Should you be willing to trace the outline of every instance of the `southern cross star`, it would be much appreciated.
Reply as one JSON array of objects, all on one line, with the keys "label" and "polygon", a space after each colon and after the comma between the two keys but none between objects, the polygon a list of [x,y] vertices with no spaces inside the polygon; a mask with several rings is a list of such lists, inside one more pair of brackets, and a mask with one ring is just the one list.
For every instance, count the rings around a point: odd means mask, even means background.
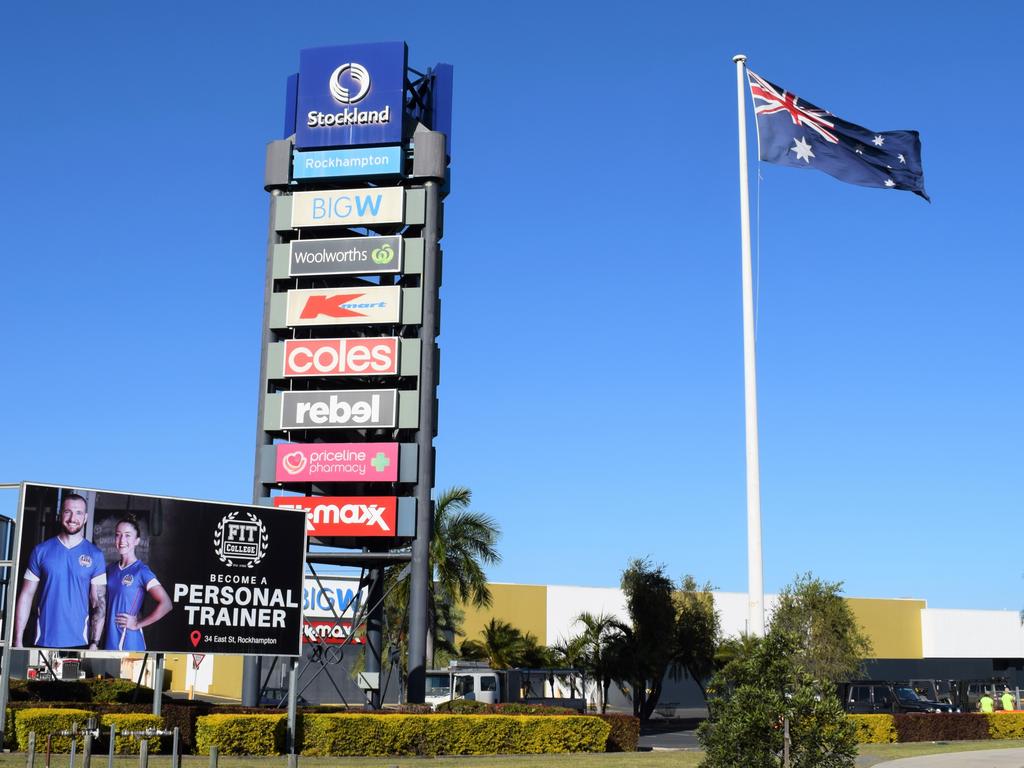
[{"label": "southern cross star", "polygon": [[904,155],[902,154],[898,154],[898,159],[901,164],[906,164],[906,160]]},{"label": "southern cross star", "polygon": [[873,140],[873,142],[876,146],[881,147],[884,143],[884,137],[880,135],[876,135]]},{"label": "southern cross star", "polygon": [[815,157],[810,144],[802,137],[794,140],[795,146],[789,149],[796,153],[798,159],[802,159],[809,164],[811,157]]},{"label": "southern cross star", "polygon": [[895,187],[895,182],[891,179],[886,179],[884,183],[886,187]]}]

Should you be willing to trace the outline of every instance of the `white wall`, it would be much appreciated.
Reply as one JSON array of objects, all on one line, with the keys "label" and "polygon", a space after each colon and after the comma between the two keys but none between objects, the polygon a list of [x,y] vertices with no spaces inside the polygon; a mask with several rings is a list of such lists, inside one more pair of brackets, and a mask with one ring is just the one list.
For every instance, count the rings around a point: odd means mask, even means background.
[{"label": "white wall", "polygon": [[928,658],[1024,658],[1024,633],[1018,612],[1012,611],[994,611],[926,608],[921,610],[923,657]]},{"label": "white wall", "polygon": [[622,621],[628,621],[628,616],[622,591],[617,588],[604,588],[557,586],[548,586],[547,591],[546,622],[547,630],[546,644],[550,644],[579,635],[583,627],[575,622],[575,618],[583,612],[612,614]]}]

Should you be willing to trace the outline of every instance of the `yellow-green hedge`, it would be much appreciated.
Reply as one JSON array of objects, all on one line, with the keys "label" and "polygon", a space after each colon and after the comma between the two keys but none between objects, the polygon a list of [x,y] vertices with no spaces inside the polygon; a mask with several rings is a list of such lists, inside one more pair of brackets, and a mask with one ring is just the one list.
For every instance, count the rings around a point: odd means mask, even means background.
[{"label": "yellow-green hedge", "polygon": [[222,754],[239,755],[276,755],[284,753],[286,722],[285,714],[270,715],[246,714],[204,715],[196,719],[196,737],[195,741],[197,754],[207,754],[211,746],[217,746]]},{"label": "yellow-green hedge", "polygon": [[301,754],[313,756],[465,755],[588,752],[603,752],[611,727],[600,718],[589,716],[431,715],[309,714],[302,717]]},{"label": "yellow-green hedge", "polygon": [[852,714],[847,716],[854,723],[858,743],[893,743],[897,741],[897,733],[893,716],[889,714]]},{"label": "yellow-green hedge", "polygon": [[996,712],[987,715],[990,738],[995,739],[1024,739],[1024,712]]},{"label": "yellow-green hedge", "polygon": [[[80,728],[84,728],[88,719],[96,715],[88,710],[72,709],[29,708],[18,711],[15,727],[19,751],[28,750],[29,732],[36,731],[36,751],[45,751],[47,734],[62,730],[69,730],[75,722]],[[70,736],[53,736],[51,740],[51,752],[66,753],[70,751],[71,740]],[[78,737],[78,750],[84,746],[84,737]]]},{"label": "yellow-green hedge", "polygon": [[[106,744],[109,737],[109,729],[112,724],[116,726],[115,743],[115,753],[120,754],[138,754],[141,740],[131,736],[124,736],[119,733],[123,730],[139,731],[149,728],[163,729],[162,717],[156,715],[139,713],[108,713],[100,716],[99,721],[100,737]],[[148,739],[150,754],[159,753],[161,749],[161,738],[157,736]]]}]

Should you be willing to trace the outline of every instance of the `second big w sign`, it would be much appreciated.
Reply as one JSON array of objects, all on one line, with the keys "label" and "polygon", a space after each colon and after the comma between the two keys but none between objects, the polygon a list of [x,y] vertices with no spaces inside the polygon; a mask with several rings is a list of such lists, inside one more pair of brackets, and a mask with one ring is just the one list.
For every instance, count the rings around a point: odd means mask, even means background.
[{"label": "second big w sign", "polygon": [[[379,668],[383,565],[412,559],[409,700],[423,700],[417,690],[422,673],[418,635],[426,632],[425,615],[426,555],[434,461],[432,441],[436,431],[436,348],[441,224],[441,188],[445,187],[451,102],[451,66],[441,64],[421,75],[408,68],[404,42],[310,49],[300,53],[300,72],[289,81],[285,139],[268,145],[266,183],[271,199],[259,415],[260,427],[254,494],[257,503],[304,510],[309,540],[331,550],[308,553],[307,562],[344,564],[361,568],[366,587],[366,680]],[[247,671],[246,698],[251,695]]]}]

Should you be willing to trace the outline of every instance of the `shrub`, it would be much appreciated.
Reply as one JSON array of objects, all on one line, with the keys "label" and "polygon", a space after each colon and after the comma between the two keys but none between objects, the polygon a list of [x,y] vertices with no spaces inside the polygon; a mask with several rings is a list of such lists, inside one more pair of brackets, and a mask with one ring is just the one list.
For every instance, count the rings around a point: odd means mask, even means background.
[{"label": "shrub", "polygon": [[6,713],[4,733],[3,736],[4,741],[3,745],[11,749],[16,743],[16,735],[14,722],[15,718],[15,709],[9,708]]},{"label": "shrub", "polygon": [[[100,737],[104,745],[108,745],[109,731],[111,725],[115,725],[115,754],[138,754],[141,740],[133,736],[121,735],[122,730],[138,731],[150,728],[162,729],[163,725],[161,716],[149,714],[120,712],[103,714],[99,716]],[[161,751],[161,739],[158,735],[148,739],[150,753],[157,753]]]},{"label": "shrub", "polygon": [[580,714],[578,710],[569,707],[535,704],[530,704],[518,702],[496,703],[489,708],[494,714],[521,715],[575,715]]},{"label": "shrub", "polygon": [[[27,708],[19,710],[15,728],[19,751],[28,750],[29,732],[36,732],[36,750],[45,750],[47,734],[70,729],[76,723],[83,728],[90,717],[94,717],[94,713],[80,709],[58,709]],[[70,736],[53,736],[51,740],[51,752],[69,752],[71,741]],[[84,737],[79,737],[79,749],[84,745]]]},{"label": "shrub", "polygon": [[152,701],[153,689],[140,685],[136,694],[136,684],[130,680],[107,678],[89,678],[84,680],[29,680],[11,679],[10,700],[14,702],[30,701],[34,702],[115,703],[131,703],[134,697],[137,702],[145,703]]},{"label": "shrub", "polygon": [[930,714],[902,714],[893,716],[899,742],[945,741],[960,740],[982,740],[990,738],[988,718],[984,715],[971,713],[932,713]]},{"label": "shrub", "polygon": [[607,714],[595,716],[609,724],[610,729],[605,748],[605,752],[636,752],[640,733],[640,720],[634,716],[622,714]]},{"label": "shrub", "polygon": [[151,702],[153,698],[153,689],[143,686],[137,687],[133,681],[124,679],[106,678],[91,678],[86,681],[90,690],[92,702],[101,703],[126,703]]},{"label": "shrub", "polygon": [[987,716],[990,739],[1024,739],[1024,713],[1016,712],[996,712]]},{"label": "shrub", "polygon": [[383,716],[371,714],[308,714],[303,717],[302,754],[314,756],[363,756],[520,753],[599,752],[604,750],[611,726],[600,718],[585,716],[528,716],[484,715],[477,716],[445,715],[424,716],[399,714]]},{"label": "shrub", "polygon": [[436,708],[436,712],[452,714],[482,714],[491,711],[492,705],[486,703],[473,700],[459,699],[439,703]]},{"label": "shrub", "polygon": [[198,753],[208,753],[210,746],[217,746],[221,753],[235,755],[275,755],[283,753],[284,749],[286,719],[284,714],[267,715],[249,714],[216,714],[197,717],[195,745]]},{"label": "shrub", "polygon": [[856,728],[856,736],[858,744],[879,743],[892,743],[897,741],[897,734],[892,714],[850,714],[849,718]]}]

